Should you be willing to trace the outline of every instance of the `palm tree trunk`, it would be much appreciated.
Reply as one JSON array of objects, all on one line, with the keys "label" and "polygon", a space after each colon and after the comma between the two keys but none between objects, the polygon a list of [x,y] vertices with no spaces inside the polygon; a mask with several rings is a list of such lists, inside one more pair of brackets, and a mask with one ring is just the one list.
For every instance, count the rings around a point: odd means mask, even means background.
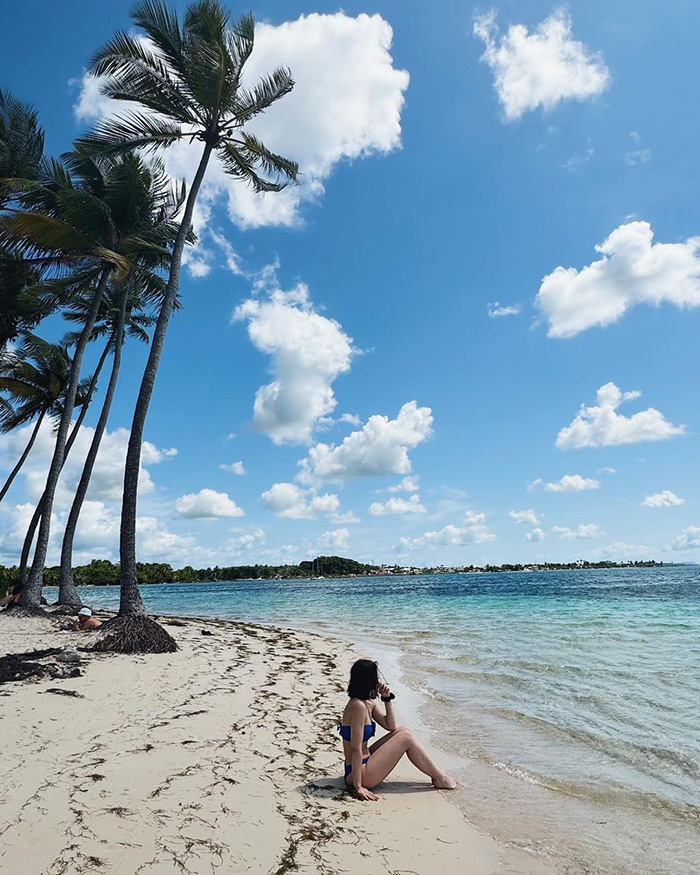
[{"label": "palm tree trunk", "polygon": [[121,360],[128,295],[128,290],[124,288],[117,325],[111,339],[114,345],[113,363],[109,382],[101,411],[84,465],[82,473],[65,527],[62,545],[59,582],[59,593],[58,604],[81,607],[82,603],[72,577],[72,562],[73,546],[76,529],[93,470],[99,448],[107,423],[117,383]]},{"label": "palm tree trunk", "polygon": [[27,458],[33,446],[39,431],[42,422],[46,414],[46,410],[42,410],[29,440],[20,458],[8,478],[6,482],[0,491],[0,501],[2,501],[16,476],[19,472]]},{"label": "palm tree trunk", "polygon": [[54,497],[65,456],[66,444],[76,396],[84,351],[90,338],[112,267],[105,266],[94,294],[89,312],[74,353],[69,384],[67,391],[43,498],[43,506],[34,558],[27,581],[20,594],[20,606],[35,609],[40,607],[41,594],[45,562],[48,549]]},{"label": "palm tree trunk", "polygon": [[168,282],[156,325],[134,412],[126,459],[120,535],[120,562],[121,566],[120,617],[146,617],[146,611],[139,592],[136,565],[136,517],[138,484],[142,441],[145,423],[169,321],[177,295],[183,251],[191,223],[194,206],[214,147],[206,144],[189,192],[184,215],[173,246]]},{"label": "palm tree trunk", "polygon": [[[96,388],[98,378],[103,366],[110,348],[109,341],[105,346],[92,377],[85,397],[85,401],[81,408],[80,413],[66,444],[64,455],[64,464],[78,435],[81,426],[84,420]],[[44,495],[42,494],[32,517],[23,545],[20,562],[19,571],[20,582],[23,588],[27,581],[27,567],[29,559],[29,555],[36,530],[42,516],[44,504]]]}]

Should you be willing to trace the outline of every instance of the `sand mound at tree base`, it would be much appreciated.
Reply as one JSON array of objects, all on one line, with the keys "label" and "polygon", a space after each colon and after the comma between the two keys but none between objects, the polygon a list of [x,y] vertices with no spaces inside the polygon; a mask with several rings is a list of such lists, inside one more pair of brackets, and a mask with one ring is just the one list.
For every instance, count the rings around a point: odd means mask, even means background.
[{"label": "sand mound at tree base", "polygon": [[92,649],[97,652],[130,653],[170,653],[178,651],[178,647],[175,641],[165,629],[153,620],[144,616],[119,616],[104,623],[100,630],[100,637]]},{"label": "sand mound at tree base", "polygon": [[44,620],[50,623],[55,623],[51,615],[42,607],[15,605],[0,612],[0,617],[5,618],[22,619],[27,618]]}]

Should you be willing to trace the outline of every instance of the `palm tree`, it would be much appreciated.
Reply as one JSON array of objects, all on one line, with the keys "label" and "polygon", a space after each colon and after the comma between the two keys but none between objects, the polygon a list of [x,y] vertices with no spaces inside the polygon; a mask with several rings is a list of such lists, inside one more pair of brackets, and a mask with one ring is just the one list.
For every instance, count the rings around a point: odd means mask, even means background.
[{"label": "palm tree", "polygon": [[6,392],[10,399],[0,411],[0,432],[7,433],[36,419],[35,425],[27,443],[15,466],[0,490],[0,502],[4,498],[25,462],[35,442],[42,424],[46,416],[54,418],[60,417],[71,365],[71,359],[65,344],[52,344],[35,335],[26,334],[20,348],[10,353],[5,353],[0,361],[0,392]]},{"label": "palm tree", "polygon": [[37,113],[32,107],[17,100],[6,90],[0,90],[0,208],[4,207],[7,202],[12,198],[13,186],[10,179],[20,178],[26,180],[34,180],[39,177],[44,145],[44,131],[38,124]]},{"label": "palm tree", "polygon": [[16,340],[22,332],[32,331],[41,320],[56,308],[57,300],[50,287],[43,284],[41,280],[41,272],[36,266],[27,261],[11,248],[0,245],[0,353],[5,350],[8,342]]},{"label": "palm tree", "polygon": [[212,156],[216,155],[227,173],[261,192],[279,191],[290,181],[296,181],[298,164],[268,150],[244,125],[292,90],[294,83],[289,70],[281,67],[261,80],[251,91],[241,86],[242,71],[254,48],[254,16],[246,15],[233,25],[228,12],[215,0],[198,0],[187,7],[183,21],[160,0],[140,0],[132,10],[132,19],[148,40],[120,31],[91,59],[91,73],[104,77],[103,94],[134,104],[138,107],[115,118],[107,119],[80,141],[87,148],[106,155],[134,149],[157,150],[181,140],[200,141],[203,145],[198,167],[191,184],[179,232],[175,239],[166,291],[158,318],[135,409],[126,460],[120,540],[121,594],[119,618],[113,622],[110,646],[114,649],[171,649],[176,645],[159,634],[160,627],[148,620],[138,588],[136,564],[136,514],[139,466],[144,427],[166,334],[178,290],[182,256],[199,191]]},{"label": "palm tree", "polygon": [[[66,443],[63,464],[67,461],[68,457],[78,435],[97,387],[97,381],[108,354],[110,347],[109,342],[104,348],[93,375],[80,381],[76,394],[74,409],[80,411]],[[19,578],[23,588],[27,581],[27,567],[31,548],[37,528],[41,520],[45,498],[45,492],[37,504],[31,519],[23,544],[19,568]],[[63,405],[61,401],[58,413],[60,417],[63,411]]]},{"label": "palm tree", "polygon": [[40,185],[27,186],[20,196],[22,206],[0,220],[0,242],[11,243],[21,252],[33,255],[44,265],[77,265],[84,276],[91,276],[94,287],[88,314],[74,352],[69,384],[46,485],[35,553],[26,586],[22,589],[20,606],[27,609],[24,613],[39,613],[44,567],[49,541],[53,501],[63,462],[84,352],[93,330],[103,295],[112,274],[123,275],[144,255],[163,251],[163,235],[160,229],[154,231],[154,215],[160,215],[164,204],[173,198],[170,183],[160,167],[152,167],[136,154],[127,153],[120,157],[90,157],[79,149],[63,156],[63,163],[46,162]]},{"label": "palm tree", "polygon": [[[106,428],[118,378],[125,334],[148,343],[147,329],[155,322],[154,317],[143,313],[144,300],[137,276],[132,276],[129,281],[115,286],[108,290],[102,303],[100,318],[93,331],[94,337],[109,333],[108,345],[113,349],[112,369],[103,404],[64,530],[61,554],[58,604],[72,608],[80,608],[82,603],[72,577],[72,560],[75,532],[103,435]],[[82,321],[89,307],[89,300],[85,296],[77,301],[65,315],[69,320]],[[154,274],[144,274],[144,280],[148,278],[148,287],[159,286],[162,292],[164,285],[163,279]]]}]

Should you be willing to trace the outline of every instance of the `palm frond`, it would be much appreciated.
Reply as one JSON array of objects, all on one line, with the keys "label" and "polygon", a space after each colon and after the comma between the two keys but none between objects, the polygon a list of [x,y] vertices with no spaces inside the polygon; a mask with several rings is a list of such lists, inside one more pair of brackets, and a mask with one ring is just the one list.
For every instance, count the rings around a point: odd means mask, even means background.
[{"label": "palm frond", "polygon": [[180,126],[167,120],[156,118],[143,112],[132,111],[113,119],[108,119],[98,124],[93,131],[78,139],[78,144],[90,151],[100,154],[113,155],[138,149],[149,151],[169,146],[183,137],[183,132]]},{"label": "palm frond", "polygon": [[136,26],[141,28],[155,45],[157,51],[174,70],[182,76],[185,67],[183,55],[183,39],[176,12],[168,8],[166,4],[157,0],[141,0],[132,9],[131,16]]},{"label": "palm frond", "polygon": [[252,92],[243,89],[239,90],[233,109],[233,114],[238,125],[243,124],[263,112],[275,102],[293,90],[295,83],[289,69],[281,67],[259,80]]}]

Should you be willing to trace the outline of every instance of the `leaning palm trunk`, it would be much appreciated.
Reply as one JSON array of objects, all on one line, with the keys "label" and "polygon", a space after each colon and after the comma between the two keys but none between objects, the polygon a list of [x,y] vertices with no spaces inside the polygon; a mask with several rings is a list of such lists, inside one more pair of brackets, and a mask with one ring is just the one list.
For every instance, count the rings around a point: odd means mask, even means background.
[{"label": "leaning palm trunk", "polygon": [[189,233],[195,202],[212,153],[212,146],[206,145],[189,193],[183,218],[173,246],[168,282],[156,325],[134,413],[126,458],[120,538],[121,590],[119,617],[145,617],[146,611],[139,592],[136,567],[136,509],[141,450],[145,422],[154,386],[155,378],[162,352],[169,321],[177,297],[182,256],[186,240]]},{"label": "leaning palm trunk", "polygon": [[58,481],[64,462],[67,438],[75,402],[83,356],[97,318],[99,308],[112,268],[105,265],[93,297],[92,305],[74,352],[69,384],[64,402],[64,406],[57,434],[54,451],[43,497],[43,504],[35,554],[26,585],[22,588],[20,596],[20,606],[39,613],[45,561],[48,549],[53,503]]},{"label": "leaning palm trunk", "polygon": [[29,440],[20,458],[0,491],[0,501],[2,501],[27,458],[33,446],[46,413],[46,410],[43,410],[39,417]]},{"label": "leaning palm trunk", "polygon": [[[97,381],[111,346],[107,343],[101,355],[96,368],[90,381],[89,387],[72,431],[66,443],[63,462],[65,464],[86,415],[97,385]],[[19,577],[22,587],[26,586],[28,574],[27,569],[29,559],[29,555],[36,531],[42,516],[44,504],[44,495],[42,494],[33,514],[23,545],[20,561],[19,572]]]},{"label": "leaning palm trunk", "polygon": [[124,288],[117,326],[111,339],[114,349],[112,368],[109,382],[102,408],[84,466],[65,528],[62,545],[60,569],[58,604],[73,607],[81,607],[82,603],[73,579],[72,570],[72,562],[73,546],[76,529],[89,484],[99,448],[107,423],[117,383],[121,360],[128,295],[128,291]]},{"label": "leaning palm trunk", "polygon": [[[120,32],[93,56],[90,73],[105,77],[102,92],[112,98],[137,103],[156,114],[133,111],[106,121],[79,141],[82,147],[104,154],[124,154],[132,149],[164,149],[179,141],[202,141],[205,146],[188,195],[184,215],[172,248],[168,280],[140,389],[132,423],[126,461],[120,539],[121,577],[120,615],[109,623],[110,631],[103,639],[105,649],[134,650],[175,649],[175,643],[158,625],[148,620],[138,588],[136,568],[136,517],[138,480],[143,431],[167,328],[177,294],[183,250],[190,228],[194,206],[212,153],[216,152],[225,172],[261,192],[281,191],[285,186],[283,179],[297,181],[298,164],[274,153],[245,129],[245,125],[294,88],[290,71],[279,67],[249,90],[241,86],[243,69],[254,47],[254,18],[246,14],[232,26],[229,14],[218,0],[195,0],[188,5],[181,24],[175,11],[167,7],[163,0],[138,0],[132,11],[133,22],[147,35],[148,48],[138,37]],[[145,640],[149,629],[155,640]]]}]

